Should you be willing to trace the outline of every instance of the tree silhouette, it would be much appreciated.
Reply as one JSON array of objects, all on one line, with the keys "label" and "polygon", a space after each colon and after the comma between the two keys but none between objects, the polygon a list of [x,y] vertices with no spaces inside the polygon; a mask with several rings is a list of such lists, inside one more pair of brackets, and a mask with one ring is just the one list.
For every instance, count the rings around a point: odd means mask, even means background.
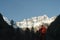
[{"label": "tree silhouette", "polygon": [[12,20],[10,22],[12,27],[14,25],[14,21]]}]

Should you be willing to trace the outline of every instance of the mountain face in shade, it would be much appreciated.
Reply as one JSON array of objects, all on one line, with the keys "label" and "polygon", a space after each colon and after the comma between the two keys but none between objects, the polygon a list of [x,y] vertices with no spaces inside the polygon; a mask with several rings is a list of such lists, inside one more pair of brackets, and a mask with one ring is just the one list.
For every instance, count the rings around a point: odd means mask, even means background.
[{"label": "mountain face in shade", "polygon": [[10,20],[8,20],[8,18],[4,16],[3,15],[3,19],[10,25],[11,25]]},{"label": "mountain face in shade", "polygon": [[11,26],[6,22],[8,21],[4,20],[3,16],[0,12],[0,27],[3,28],[8,28],[8,26]]},{"label": "mountain face in shade", "polygon": [[60,40],[60,15],[58,16],[57,17],[50,25],[47,30],[46,36],[46,40]]},{"label": "mountain face in shade", "polygon": [[12,28],[14,27],[10,25],[5,21],[7,20],[4,20],[3,16],[0,12],[0,40],[23,40],[22,35],[21,37],[22,33],[19,31],[23,31],[19,28],[17,29]]}]

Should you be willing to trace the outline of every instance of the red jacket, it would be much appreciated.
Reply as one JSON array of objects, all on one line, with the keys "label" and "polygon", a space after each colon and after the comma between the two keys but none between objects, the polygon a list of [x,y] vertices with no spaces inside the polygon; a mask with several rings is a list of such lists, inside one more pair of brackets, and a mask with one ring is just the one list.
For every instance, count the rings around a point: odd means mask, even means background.
[{"label": "red jacket", "polygon": [[40,33],[45,34],[46,32],[46,28],[44,26],[39,29]]}]

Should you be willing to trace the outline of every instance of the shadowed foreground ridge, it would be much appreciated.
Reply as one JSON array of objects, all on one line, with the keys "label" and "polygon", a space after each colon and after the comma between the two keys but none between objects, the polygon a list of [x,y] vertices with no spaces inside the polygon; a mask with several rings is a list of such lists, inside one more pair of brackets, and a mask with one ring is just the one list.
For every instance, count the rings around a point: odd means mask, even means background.
[{"label": "shadowed foreground ridge", "polygon": [[56,19],[55,18],[55,22],[54,20],[49,27],[48,27],[46,35],[46,40],[60,40],[60,15],[58,15]]},{"label": "shadowed foreground ridge", "polygon": [[[23,40],[21,35],[23,34],[21,33],[20,33],[19,29],[20,30],[19,28],[15,29],[10,25],[9,25],[5,22],[1,13],[0,14],[0,40],[21,40],[19,39]],[[21,31],[22,31],[23,30],[21,30]],[[20,39],[20,37],[21,37],[21,38]]]},{"label": "shadowed foreground ridge", "polygon": [[[34,33],[33,29],[34,30],[33,28],[31,31],[27,28],[24,32],[21,28],[18,28],[14,29],[12,25],[9,25],[4,21],[3,16],[0,12],[0,40],[34,40],[38,39],[39,40],[40,39],[39,35],[41,34]],[[36,37],[37,35],[38,37],[39,38]]]},{"label": "shadowed foreground ridge", "polygon": [[[57,16],[57,18],[51,24],[50,26],[49,25],[47,30],[46,35],[45,34],[42,34],[42,32],[39,30],[39,31],[37,31],[36,33],[33,31],[35,29],[32,27],[32,29],[30,30],[27,27],[26,30],[24,31],[21,28],[17,28],[15,29],[15,28],[14,29],[12,25],[9,25],[6,23],[6,21],[4,21],[4,19],[3,19],[3,15],[0,13],[0,40],[60,40],[60,15],[59,16]],[[43,36],[42,35],[43,35]],[[45,36],[44,35],[45,35]],[[44,38],[43,38],[44,37]]]}]

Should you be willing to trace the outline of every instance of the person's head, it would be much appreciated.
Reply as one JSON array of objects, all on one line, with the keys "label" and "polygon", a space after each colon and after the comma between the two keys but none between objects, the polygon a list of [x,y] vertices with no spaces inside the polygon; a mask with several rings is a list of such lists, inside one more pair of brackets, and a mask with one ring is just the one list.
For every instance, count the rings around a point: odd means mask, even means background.
[{"label": "person's head", "polygon": [[41,25],[41,27],[44,27],[44,25]]}]

